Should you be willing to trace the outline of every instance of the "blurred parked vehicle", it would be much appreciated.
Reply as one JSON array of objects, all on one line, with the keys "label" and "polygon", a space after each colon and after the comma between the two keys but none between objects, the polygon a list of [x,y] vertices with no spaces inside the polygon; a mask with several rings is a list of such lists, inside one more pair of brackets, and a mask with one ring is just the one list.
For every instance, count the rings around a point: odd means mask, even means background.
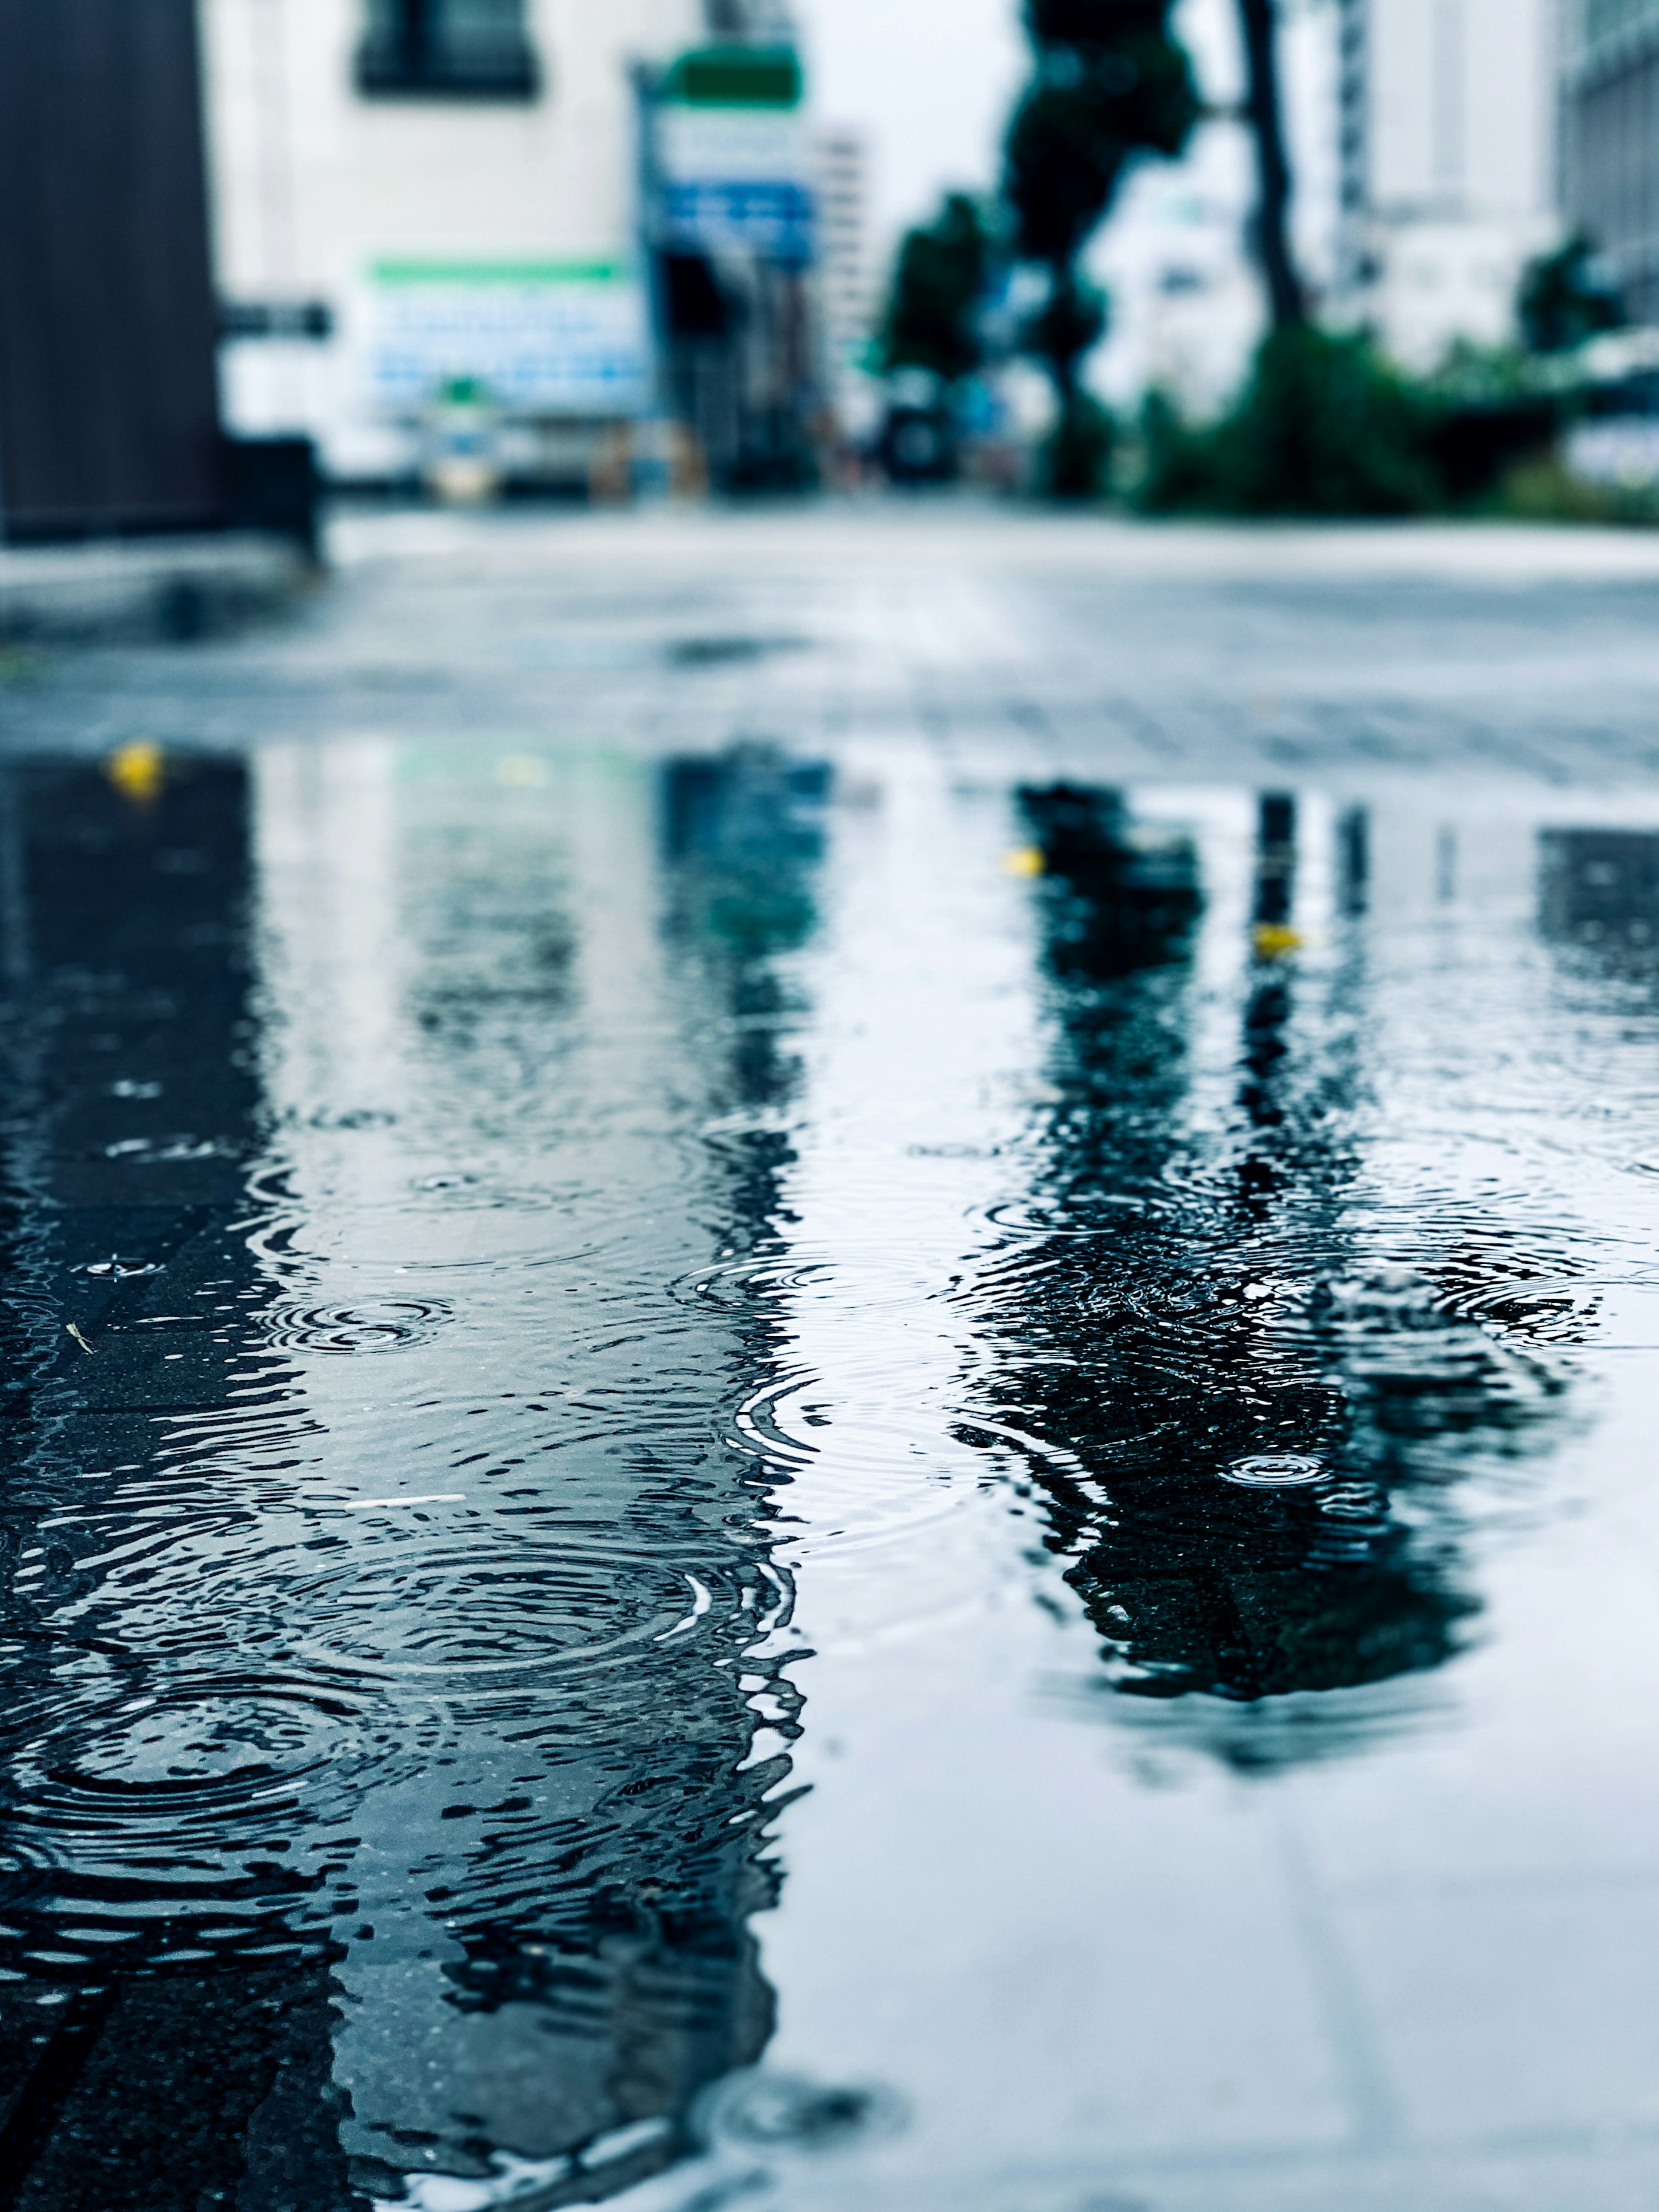
[{"label": "blurred parked vehicle", "polygon": [[937,380],[921,371],[902,371],[891,380],[888,402],[876,447],[876,457],[887,480],[896,485],[921,485],[954,481],[959,471],[959,448],[957,424],[945,392]]}]

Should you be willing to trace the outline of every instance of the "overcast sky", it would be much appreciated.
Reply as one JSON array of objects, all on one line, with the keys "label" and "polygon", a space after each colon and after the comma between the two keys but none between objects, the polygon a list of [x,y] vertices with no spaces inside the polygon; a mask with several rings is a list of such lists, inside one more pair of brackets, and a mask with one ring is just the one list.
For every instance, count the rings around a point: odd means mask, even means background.
[{"label": "overcast sky", "polygon": [[1017,0],[797,0],[798,18],[807,45],[815,112],[823,121],[857,124],[869,134],[872,161],[872,226],[878,250],[884,253],[900,230],[930,214],[942,191],[954,185],[984,191],[996,182],[1000,134],[1027,63]]}]

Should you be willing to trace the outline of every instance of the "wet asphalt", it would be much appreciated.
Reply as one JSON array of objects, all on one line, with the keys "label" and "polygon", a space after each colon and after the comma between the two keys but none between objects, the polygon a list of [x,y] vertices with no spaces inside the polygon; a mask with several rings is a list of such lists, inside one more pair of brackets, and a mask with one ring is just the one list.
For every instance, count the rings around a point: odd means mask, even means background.
[{"label": "wet asphalt", "polygon": [[1638,534],[1470,528],[1171,530],[921,501],[725,514],[342,513],[325,578],[191,636],[23,637],[0,658],[0,906],[7,1434],[0,1783],[0,2206],[27,2212],[355,2212],[381,2201],[447,2212],[616,2199],[644,2212],[931,2207],[1030,2212],[1637,2212],[1659,2190],[1659,1824],[1651,1753],[1659,1538],[1650,1485],[1659,1145],[1659,545]]}]

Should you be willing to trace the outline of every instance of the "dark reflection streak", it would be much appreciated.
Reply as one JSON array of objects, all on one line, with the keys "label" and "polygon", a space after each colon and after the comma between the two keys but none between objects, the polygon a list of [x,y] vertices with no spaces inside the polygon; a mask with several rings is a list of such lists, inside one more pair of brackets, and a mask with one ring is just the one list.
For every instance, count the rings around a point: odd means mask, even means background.
[{"label": "dark reflection streak", "polygon": [[24,1457],[23,1427],[36,1413],[31,1386],[54,1351],[46,1300],[21,1297],[22,1285],[31,1275],[40,1279],[44,1237],[46,1143],[40,1079],[46,1036],[40,1007],[29,991],[33,966],[18,769],[0,769],[0,930],[3,931],[3,1010],[0,1018],[0,1064],[3,1064],[3,1183],[0,1185],[0,1207],[4,1207],[7,1285],[3,1325],[5,1396],[0,1402],[15,1458]]},{"label": "dark reflection streak", "polygon": [[0,2207],[8,2212],[27,2199],[38,2164],[79,2084],[113,2007],[116,1991],[112,1984],[70,1991],[21,2080],[12,2084],[10,2109],[0,2130]]},{"label": "dark reflection streak", "polygon": [[1339,909],[1344,917],[1352,920],[1365,914],[1369,903],[1370,834],[1369,810],[1355,805],[1345,810],[1338,823],[1339,854]]},{"label": "dark reflection streak", "polygon": [[[3,1173],[0,1179],[0,1261],[6,1289],[0,1336],[6,1381],[0,1412],[7,1440],[5,1528],[8,1614],[14,1613],[11,1585],[24,1535],[34,1524],[18,1507],[16,1474],[30,1466],[39,1448],[37,1391],[51,1361],[49,1302],[27,1290],[45,1281],[42,1164],[45,1153],[40,1082],[43,1037],[37,1013],[24,995],[30,975],[29,933],[17,769],[0,770],[0,930],[3,930],[3,1006],[0,1010],[0,1059],[5,1088]],[[71,1989],[56,2019],[37,2026],[15,2013],[6,2022],[9,2063],[4,2117],[0,2125],[0,2209],[15,2205],[77,2082],[111,2006],[110,1989]]]},{"label": "dark reflection streak", "polygon": [[[0,1778],[9,1868],[0,1884],[7,1981],[0,1989],[5,2077],[0,2203],[33,2212],[173,2212],[179,2171],[260,2212],[288,2191],[337,2203],[343,2173],[325,2124],[285,2126],[268,2160],[251,2154],[242,2131],[278,2080],[319,2092],[327,2073],[327,2006],[323,1960],[187,1962],[203,1914],[234,1916],[239,1877],[185,1887],[155,1863],[159,1799],[135,1764],[134,1714],[179,1706],[178,1661],[152,1620],[106,1597],[93,1556],[162,1476],[177,1513],[190,1478],[169,1465],[169,1426],[226,1404],[256,1328],[246,1251],[226,1225],[243,1207],[240,1158],[252,1139],[258,1088],[239,1061],[248,1012],[243,911],[248,881],[246,778],[240,766],[199,761],[139,801],[119,793],[95,768],[25,764],[7,773],[0,815],[0,926],[4,929],[9,1396],[5,1501],[9,1568],[3,1611],[4,1715],[0,1717]],[[186,1357],[167,1362],[168,1332],[143,1326],[161,1308],[194,1314]],[[140,1256],[157,1273],[119,1276],[106,1265],[112,1252]],[[192,1143],[174,1158],[179,1115],[189,1117]],[[66,1334],[72,1318],[93,1352]]]},{"label": "dark reflection streak", "polygon": [[[780,974],[779,959],[802,948],[817,926],[813,883],[823,854],[830,770],[750,744],[716,758],[671,763],[662,774],[660,817],[668,953],[708,1073],[708,1113],[732,1123],[709,1141],[709,1161],[719,1192],[720,1261],[738,1291],[724,1432],[734,1434],[738,1409],[783,1374],[788,1349],[784,1326],[756,1274],[768,1259],[784,1255],[782,1182],[795,1157],[791,1139],[775,1122],[795,1091],[799,1070],[783,1038],[799,1011]],[[787,1801],[787,1754],[747,1765],[741,1799],[750,1822],[729,1847],[723,1893],[725,1942],[731,1946],[730,2035],[708,2045],[691,2087],[758,2058],[772,2033],[775,2000],[761,1977],[750,1917],[775,1901],[780,1876],[767,1844],[767,1827]],[[799,1696],[784,1670],[791,1656],[750,1650],[742,1662],[750,1680],[764,1685],[775,1732],[786,1745],[799,1735]],[[750,1498],[726,1522],[750,1541],[787,1470],[779,1460],[763,1458],[740,1478]],[[770,1613],[774,1629],[787,1626],[788,1587],[774,1567],[772,1582],[785,1595]]]},{"label": "dark reflection streak", "polygon": [[19,812],[16,770],[0,770],[0,973],[9,993],[15,994],[27,983],[30,970],[29,934]]},{"label": "dark reflection streak", "polygon": [[1459,850],[1458,836],[1455,827],[1446,824],[1438,830],[1437,840],[1437,899],[1441,905],[1453,905],[1457,902]]}]

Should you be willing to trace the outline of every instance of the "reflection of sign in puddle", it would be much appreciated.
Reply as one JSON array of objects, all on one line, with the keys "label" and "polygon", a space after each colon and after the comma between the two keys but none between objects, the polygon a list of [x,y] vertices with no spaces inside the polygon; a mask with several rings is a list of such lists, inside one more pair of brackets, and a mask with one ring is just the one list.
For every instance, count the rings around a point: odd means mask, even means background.
[{"label": "reflection of sign in puddle", "polygon": [[1322,1480],[1326,1471],[1322,1462],[1315,1457],[1294,1454],[1258,1454],[1243,1458],[1219,1470],[1223,1479],[1237,1486],[1254,1489],[1283,1489],[1310,1486]]}]

